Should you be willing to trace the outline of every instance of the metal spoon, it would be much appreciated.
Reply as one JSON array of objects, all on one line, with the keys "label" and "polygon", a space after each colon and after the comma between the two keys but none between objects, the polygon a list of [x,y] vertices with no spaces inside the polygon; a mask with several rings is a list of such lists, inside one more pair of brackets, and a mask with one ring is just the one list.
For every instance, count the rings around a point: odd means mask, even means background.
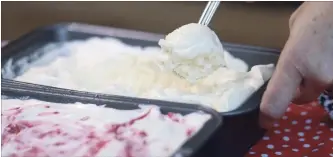
[{"label": "metal spoon", "polygon": [[203,25],[207,26],[210,22],[218,7],[220,3],[220,1],[209,1],[206,6],[202,14],[201,15],[201,16],[198,23],[202,25]]}]

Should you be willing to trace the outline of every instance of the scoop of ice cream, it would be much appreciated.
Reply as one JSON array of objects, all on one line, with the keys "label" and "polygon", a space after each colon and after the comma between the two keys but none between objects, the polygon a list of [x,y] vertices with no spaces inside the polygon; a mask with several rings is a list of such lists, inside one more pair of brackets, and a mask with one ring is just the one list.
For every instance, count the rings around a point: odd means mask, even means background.
[{"label": "scoop of ice cream", "polygon": [[192,23],[180,27],[169,34],[165,38],[160,40],[159,43],[163,51],[169,55],[169,60],[165,63],[167,67],[171,69],[180,76],[192,81],[206,76],[210,74],[218,68],[226,65],[225,64],[223,53],[223,47],[214,31],[212,31],[209,27],[194,23]]}]

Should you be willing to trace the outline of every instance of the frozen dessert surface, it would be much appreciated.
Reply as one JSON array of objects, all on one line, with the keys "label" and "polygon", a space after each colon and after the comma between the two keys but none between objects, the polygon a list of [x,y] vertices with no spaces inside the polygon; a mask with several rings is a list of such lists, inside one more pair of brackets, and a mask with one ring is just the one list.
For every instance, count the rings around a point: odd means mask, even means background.
[{"label": "frozen dessert surface", "polygon": [[[68,42],[62,45],[51,44],[35,53],[44,54],[44,57],[40,58],[30,68],[26,63],[26,71],[21,75],[15,78],[15,80],[70,89],[143,98],[157,99],[199,104],[209,106],[221,112],[227,112],[237,109],[245,100],[262,86],[271,76],[274,70],[274,64],[264,65],[258,65],[250,67],[243,61],[234,57],[223,48],[216,34],[210,28],[196,24],[188,24],[177,29],[158,42],[161,47],[147,47],[133,46],[126,44],[119,40],[114,38],[92,38],[85,40]],[[29,58],[24,58],[20,61],[22,66],[25,60],[29,60]],[[10,68],[10,63],[3,68]]]},{"label": "frozen dessert surface", "polygon": [[9,156],[21,157],[32,156],[47,156],[51,157],[68,156],[78,156],[101,157],[109,156],[130,157],[157,157],[155,156],[167,157],[174,153],[211,118],[210,115],[197,112],[184,115],[176,113],[170,113],[163,115],[157,106],[143,106],[139,109],[133,110],[120,110],[89,104],[73,103],[75,104],[63,104],[53,103],[36,100],[2,99],[2,122],[1,126],[2,140],[2,156]]}]

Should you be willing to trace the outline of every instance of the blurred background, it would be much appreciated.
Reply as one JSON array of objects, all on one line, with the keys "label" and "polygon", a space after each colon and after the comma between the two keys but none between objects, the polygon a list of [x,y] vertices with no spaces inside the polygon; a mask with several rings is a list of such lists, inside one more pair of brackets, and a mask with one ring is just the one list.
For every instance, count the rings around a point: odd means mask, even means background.
[{"label": "blurred background", "polygon": [[[1,10],[2,22],[1,26],[2,32],[1,40],[12,40],[36,28],[47,25],[63,22],[80,22],[101,25],[124,28],[151,32],[165,34],[182,25],[193,22],[197,22],[207,2],[192,2],[188,1],[184,2],[161,2],[163,1],[155,2],[123,2],[53,2],[8,2],[1,2]],[[245,2],[222,2],[210,25],[217,33],[221,40],[235,43],[253,45],[281,49],[288,36],[288,21],[291,14],[302,2],[255,2],[251,3]]]}]

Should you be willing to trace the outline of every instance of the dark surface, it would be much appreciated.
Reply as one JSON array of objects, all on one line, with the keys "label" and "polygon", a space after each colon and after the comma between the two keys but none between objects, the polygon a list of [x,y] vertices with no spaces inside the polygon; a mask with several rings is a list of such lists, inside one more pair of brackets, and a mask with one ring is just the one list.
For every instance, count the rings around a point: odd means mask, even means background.
[{"label": "dark surface", "polygon": [[[42,86],[39,88],[31,88],[27,86],[21,86],[16,84],[12,84],[12,82],[4,80],[1,84],[2,84],[2,92],[1,90],[2,99],[11,98],[37,99],[43,101],[59,103],[72,103],[79,102],[87,104],[105,105],[107,107],[124,110],[136,109],[139,108],[140,103],[136,103],[136,102],[125,99],[112,99],[112,97],[104,98],[97,98],[95,94],[83,93],[77,93],[74,91],[64,89],[60,89],[53,91],[53,88]],[[192,105],[188,106],[183,104],[175,104],[168,102],[161,102],[157,103],[151,102],[153,103],[147,103],[144,105],[155,105],[159,106],[163,114],[167,114],[168,112],[179,113],[185,115],[193,112],[202,111],[206,113],[211,115],[212,117],[203,127],[200,131],[186,142],[173,156],[181,155],[185,157],[192,157],[199,153],[201,148],[205,145],[207,141],[215,132],[222,123],[221,118],[216,111],[208,108],[204,108],[200,106]]]},{"label": "dark surface", "polygon": [[[28,62],[32,62],[44,54],[32,54],[32,52],[42,47],[46,44],[53,42],[61,43],[72,40],[86,39],[94,36],[105,37],[112,36],[120,39],[124,42],[131,45],[150,46],[157,46],[157,41],[164,36],[162,35],[126,30],[104,27],[79,24],[61,24],[39,29],[17,40],[10,43],[2,48],[2,68],[7,64],[13,64],[12,68],[2,69],[2,77],[6,76],[5,78],[11,79],[16,76],[21,74],[27,69],[22,69],[20,62],[17,62],[21,57],[30,56]],[[210,156],[215,156],[226,155],[229,157],[242,157],[248,150],[255,143],[263,136],[264,132],[258,125],[258,114],[261,97],[266,86],[265,85],[253,95],[239,108],[233,111],[222,113],[224,119],[224,125],[214,137],[207,146],[209,149]],[[263,64],[276,63],[278,58],[279,51],[273,49],[269,49],[258,47],[240,45],[228,43],[223,43],[224,46],[232,55],[245,61],[250,67],[259,64]],[[155,100],[127,98],[129,100],[134,100],[143,103],[148,103]],[[13,76],[7,75],[11,73],[15,74]]]}]

